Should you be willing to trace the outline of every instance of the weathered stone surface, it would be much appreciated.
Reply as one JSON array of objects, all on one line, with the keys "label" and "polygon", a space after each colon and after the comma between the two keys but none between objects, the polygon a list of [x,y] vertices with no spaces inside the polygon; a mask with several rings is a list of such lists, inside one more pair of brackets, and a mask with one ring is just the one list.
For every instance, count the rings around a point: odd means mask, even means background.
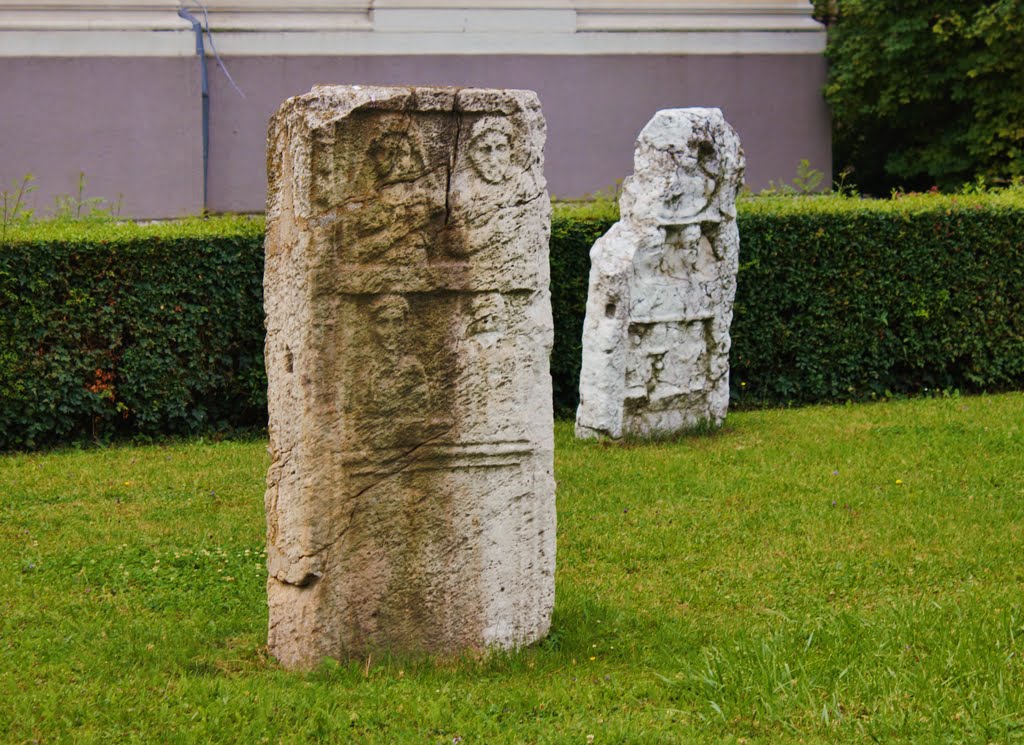
[{"label": "weathered stone surface", "polygon": [[728,408],[728,353],[739,249],[734,199],[742,183],[744,159],[737,135],[717,109],[690,108],[659,111],[640,133],[635,149],[634,174],[625,180],[620,201],[620,220],[594,245],[583,339],[583,354],[576,433],[580,438],[667,435],[707,423],[719,425]]},{"label": "weathered stone surface", "polygon": [[548,260],[550,205],[542,172],[545,125],[535,93],[509,90],[322,86],[285,102],[270,124],[265,290],[271,465],[267,478],[269,649],[287,667],[309,667],[325,656],[345,658],[380,650],[439,652],[530,643],[547,633],[554,596],[555,522],[549,358],[552,339]]}]

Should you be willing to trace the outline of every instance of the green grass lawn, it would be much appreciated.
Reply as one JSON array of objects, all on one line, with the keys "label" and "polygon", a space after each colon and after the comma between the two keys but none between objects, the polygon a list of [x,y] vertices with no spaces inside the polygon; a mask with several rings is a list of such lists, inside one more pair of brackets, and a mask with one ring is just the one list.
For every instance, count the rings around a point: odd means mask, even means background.
[{"label": "green grass lawn", "polygon": [[557,426],[558,538],[557,597],[551,635],[545,642],[517,653],[455,659],[374,659],[326,664],[309,675],[280,670],[265,651],[263,480],[268,461],[264,442],[189,443],[0,457],[0,740],[12,742],[344,742],[483,743],[746,742],[1024,742],[1024,394],[735,413],[719,434],[653,445],[577,443],[567,422]]}]

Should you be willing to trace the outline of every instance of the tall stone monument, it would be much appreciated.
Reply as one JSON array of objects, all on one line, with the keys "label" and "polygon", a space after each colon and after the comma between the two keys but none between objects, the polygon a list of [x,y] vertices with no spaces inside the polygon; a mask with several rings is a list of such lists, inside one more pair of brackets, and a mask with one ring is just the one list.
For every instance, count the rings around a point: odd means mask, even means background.
[{"label": "tall stone monument", "polygon": [[438,653],[532,643],[548,631],[554,594],[555,531],[550,356],[552,337],[548,259],[550,204],[542,171],[545,124],[534,92],[509,90],[320,86],[283,104],[269,128],[265,295],[271,464],[267,478],[269,641],[270,652],[286,667],[307,668],[326,656],[346,659],[379,650]]},{"label": "tall stone monument", "polygon": [[583,352],[576,434],[579,438],[668,435],[704,424],[720,425],[728,408],[728,358],[739,249],[735,202],[742,180],[745,159],[737,135],[718,109],[691,108],[659,111],[641,131],[635,147],[634,174],[625,180],[620,201],[620,220],[593,246],[583,341]]}]

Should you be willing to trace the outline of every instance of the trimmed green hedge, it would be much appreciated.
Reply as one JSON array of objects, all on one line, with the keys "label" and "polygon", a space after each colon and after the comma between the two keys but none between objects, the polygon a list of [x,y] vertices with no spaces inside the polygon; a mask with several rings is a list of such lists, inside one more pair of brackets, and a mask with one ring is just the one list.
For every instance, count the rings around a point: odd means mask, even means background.
[{"label": "trimmed green hedge", "polygon": [[186,220],[142,227],[129,223],[41,223],[9,232],[7,245],[0,247],[0,449],[29,448],[84,439],[106,439],[118,435],[188,434],[226,427],[265,425],[265,376],[262,365],[262,219]]},{"label": "trimmed green hedge", "polygon": [[582,350],[582,331],[585,312],[590,266],[589,252],[595,241],[613,225],[618,216],[617,208],[611,201],[593,204],[559,205],[553,212],[550,250],[551,290],[554,330],[554,342],[551,361],[552,380],[555,415],[560,418],[573,418],[578,401],[578,389]]},{"label": "trimmed green hedge", "polygon": [[990,391],[1024,387],[1024,190],[979,196],[915,195],[885,201],[837,197],[759,198],[743,201],[740,217],[741,264],[732,334],[731,383],[737,405],[782,404],[864,399],[937,390]]},{"label": "trimmed green hedge", "polygon": [[[947,197],[927,195],[880,201],[835,197],[759,197],[740,204],[741,259],[731,355],[734,406],[779,405],[868,398],[938,389],[972,391],[1024,388],[1024,191],[1013,190],[994,195]],[[0,253],[0,450],[127,435],[183,434],[265,425],[265,378],[262,363],[262,219],[220,218],[153,225],[46,223],[10,230]],[[553,216],[551,258],[555,338],[552,367],[556,413],[570,417],[576,406],[581,334],[591,245],[615,220],[614,205],[559,206]]]}]

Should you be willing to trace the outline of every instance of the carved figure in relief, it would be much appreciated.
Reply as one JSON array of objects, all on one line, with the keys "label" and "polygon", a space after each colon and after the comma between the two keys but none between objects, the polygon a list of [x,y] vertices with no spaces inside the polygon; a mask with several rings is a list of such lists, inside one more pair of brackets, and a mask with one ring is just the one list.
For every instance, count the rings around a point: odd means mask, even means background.
[{"label": "carved figure in relief", "polygon": [[691,322],[635,324],[630,329],[630,349],[627,354],[625,398],[627,405],[637,405],[657,411],[670,407],[680,396],[704,390],[707,380],[702,373],[706,365],[707,350],[704,338],[704,321]]},{"label": "carved figure in relief", "polygon": [[374,264],[395,263],[424,265],[427,261],[429,248],[433,239],[431,225],[444,218],[444,201],[437,198],[434,179],[428,178],[428,169],[420,136],[407,120],[382,124],[384,131],[371,141],[366,152],[367,173],[373,189],[369,200],[343,212],[338,225],[335,241],[351,263]]},{"label": "carved figure in relief", "polygon": [[516,129],[509,119],[484,115],[469,127],[468,145],[460,150],[451,190],[451,218],[466,229],[466,240],[449,246],[448,253],[455,258],[467,258],[490,246],[501,245],[515,235],[517,216],[525,203],[543,193],[544,181],[538,181],[539,172],[518,160],[522,154],[516,148]]},{"label": "carved figure in relief", "polygon": [[716,189],[716,179],[707,171],[706,158],[686,152],[671,151],[661,154],[661,158],[654,159],[649,168],[636,173],[635,178],[643,179],[655,168],[666,167],[670,175],[667,189],[663,196],[663,207],[658,216],[660,223],[667,225],[679,224],[689,220],[706,208]]},{"label": "carved figure in relief", "polygon": [[548,632],[554,596],[555,520],[549,356],[552,342],[548,250],[550,207],[543,174],[544,122],[536,95],[527,91],[406,87],[328,86],[286,100],[270,126],[268,156],[269,189],[265,268],[269,428],[272,463],[267,480],[269,651],[287,668],[311,668],[327,656],[340,660],[399,653],[446,655],[531,644]]},{"label": "carved figure in relief", "polygon": [[370,406],[374,415],[382,417],[395,415],[409,410],[411,402],[427,411],[433,411],[433,392],[424,366],[415,351],[407,326],[409,307],[408,301],[400,295],[385,295],[375,301],[370,308],[373,320],[372,333],[378,346],[377,367],[370,379]]},{"label": "carved figure in relief", "polygon": [[744,158],[737,135],[717,109],[673,109],[658,112],[641,132],[636,144],[633,174],[625,180],[620,205],[621,219],[591,249],[592,264],[583,339],[583,358],[576,432],[579,437],[669,434],[707,422],[720,425],[727,411],[729,333],[738,264],[739,239],[736,224],[735,198],[742,181]]},{"label": "carved figure in relief", "polygon": [[507,180],[512,160],[512,126],[507,120],[494,117],[486,117],[477,121],[472,128],[469,156],[472,166],[481,179],[491,184],[499,184]]},{"label": "carved figure in relief", "polygon": [[469,420],[489,431],[501,431],[508,409],[515,406],[515,402],[504,392],[509,388],[510,382],[507,372],[507,358],[503,351],[507,341],[508,325],[508,312],[505,298],[498,292],[484,292],[470,295],[465,322],[465,330],[461,343],[462,387],[468,398]]},{"label": "carved figure in relief", "polygon": [[664,251],[658,268],[663,275],[675,279],[688,279],[698,268],[698,264],[702,237],[700,225],[692,224],[679,229],[667,229]]},{"label": "carved figure in relief", "polygon": [[390,184],[414,180],[425,173],[425,163],[421,145],[414,134],[404,129],[393,129],[385,132],[373,140],[369,151],[374,170],[381,184]]},{"label": "carved figure in relief", "polygon": [[484,293],[473,295],[470,302],[470,321],[467,331],[468,335],[472,337],[484,347],[490,347],[500,341],[506,329],[506,306],[503,296],[499,293]]}]

